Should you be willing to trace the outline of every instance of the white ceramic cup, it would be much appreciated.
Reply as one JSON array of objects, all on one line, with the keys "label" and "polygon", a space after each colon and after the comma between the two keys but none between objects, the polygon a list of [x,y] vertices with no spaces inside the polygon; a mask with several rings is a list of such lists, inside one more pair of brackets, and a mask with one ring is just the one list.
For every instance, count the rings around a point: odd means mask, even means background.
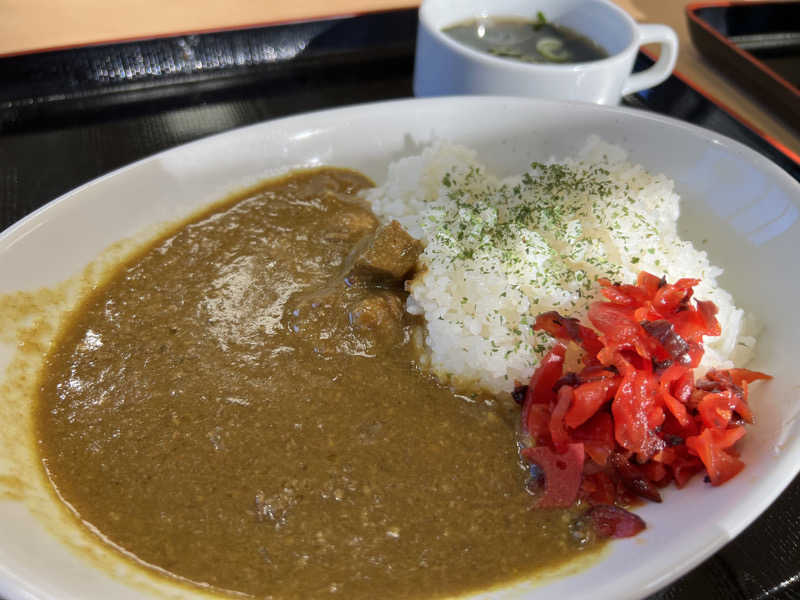
[{"label": "white ceramic cup", "polygon": [[[606,0],[424,0],[420,8],[414,75],[414,92],[417,97],[465,94],[506,95],[575,100],[604,104],[617,104],[624,95],[657,85],[666,79],[674,67],[678,50],[677,35],[666,25],[638,24],[623,10]],[[574,30],[601,45],[610,55],[606,58],[590,62],[566,64],[531,63],[495,56],[469,47],[442,33],[443,28],[478,18],[493,17],[510,17],[536,20],[537,12],[542,12],[547,20]],[[661,44],[660,58],[650,68],[635,74],[630,73],[639,47],[651,43]]]}]

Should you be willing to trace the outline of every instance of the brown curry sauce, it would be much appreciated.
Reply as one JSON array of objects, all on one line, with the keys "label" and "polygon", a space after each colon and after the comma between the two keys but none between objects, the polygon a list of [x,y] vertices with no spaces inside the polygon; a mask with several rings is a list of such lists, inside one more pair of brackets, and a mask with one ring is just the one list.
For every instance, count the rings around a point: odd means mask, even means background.
[{"label": "brown curry sauce", "polygon": [[279,178],[213,209],[146,250],[92,294],[70,320],[46,361],[35,419],[40,454],[53,484],[82,519],[137,558],[190,581],[260,597],[303,598],[332,594],[350,598],[432,597],[477,591],[531,575],[598,546],[581,544],[570,532],[571,510],[534,510],[516,448],[517,409],[509,399],[458,394],[416,369],[413,339],[423,324],[403,311],[404,291],[390,277],[356,285],[342,277],[359,265],[352,251],[379,223],[356,193],[372,183],[356,172],[320,168]]}]

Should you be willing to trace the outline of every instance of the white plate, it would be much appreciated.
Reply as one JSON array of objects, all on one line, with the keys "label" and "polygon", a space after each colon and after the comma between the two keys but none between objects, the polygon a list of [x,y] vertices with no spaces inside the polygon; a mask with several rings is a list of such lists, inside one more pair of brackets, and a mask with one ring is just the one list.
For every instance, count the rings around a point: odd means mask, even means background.
[{"label": "white plate", "polygon": [[[287,167],[326,164],[357,168],[381,183],[387,164],[439,136],[477,148],[482,159],[500,174],[521,171],[530,161],[575,154],[590,133],[629,149],[632,160],[673,179],[683,200],[681,223],[683,235],[707,248],[713,262],[727,269],[721,281],[741,307],[758,315],[765,325],[754,367],[771,372],[776,378],[752,393],[758,421],[741,447],[747,469],[721,488],[709,488],[699,477],[685,490],[667,489],[663,505],[649,504],[638,510],[649,528],[635,539],[616,541],[604,559],[586,571],[536,587],[521,585],[492,595],[505,597],[618,599],[647,596],[702,561],[752,522],[793,478],[800,465],[800,423],[797,419],[800,382],[800,332],[798,248],[800,244],[800,186],[777,166],[741,145],[709,131],[645,112],[588,105],[519,99],[463,97],[381,103],[321,112],[260,124],[211,137],[153,156],[96,180],[65,195],[0,234],[0,292],[50,285],[75,273],[110,244],[150,225],[179,217],[238,188]],[[0,593],[11,600],[35,598],[137,598],[141,592],[109,578],[56,543],[36,521],[11,501],[0,504]]]}]

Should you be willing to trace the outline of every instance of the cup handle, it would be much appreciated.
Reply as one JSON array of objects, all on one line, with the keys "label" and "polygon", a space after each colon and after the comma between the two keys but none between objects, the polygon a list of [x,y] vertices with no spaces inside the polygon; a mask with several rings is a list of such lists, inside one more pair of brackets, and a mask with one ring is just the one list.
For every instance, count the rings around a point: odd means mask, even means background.
[{"label": "cup handle", "polygon": [[655,86],[667,79],[675,66],[678,50],[678,40],[675,31],[666,25],[654,24],[640,24],[639,29],[640,35],[639,46],[651,43],[659,43],[661,47],[660,55],[656,63],[647,69],[629,76],[621,92],[622,96]]}]

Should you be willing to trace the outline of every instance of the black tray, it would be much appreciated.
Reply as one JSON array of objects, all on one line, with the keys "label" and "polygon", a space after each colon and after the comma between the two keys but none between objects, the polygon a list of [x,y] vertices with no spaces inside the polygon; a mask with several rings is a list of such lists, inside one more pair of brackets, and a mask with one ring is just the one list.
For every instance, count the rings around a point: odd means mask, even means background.
[{"label": "black tray", "polygon": [[688,5],[686,11],[691,39],[699,51],[714,65],[757,98],[761,100],[796,129],[800,130],[800,23],[800,2],[715,2]]},{"label": "black tray", "polygon": [[[6,227],[53,198],[108,171],[161,150],[220,131],[284,115],[355,103],[410,96],[417,12],[406,10],[288,25],[146,40],[0,58],[0,230]],[[800,597],[800,479],[796,479],[764,515],[724,548],[693,571],[652,597],[659,600],[698,599],[780,600]],[[625,98],[625,104],[683,119],[736,139],[761,152],[800,181],[800,166],[793,158],[719,107],[675,75],[659,86]],[[636,63],[641,70],[653,62],[641,54]]]}]

